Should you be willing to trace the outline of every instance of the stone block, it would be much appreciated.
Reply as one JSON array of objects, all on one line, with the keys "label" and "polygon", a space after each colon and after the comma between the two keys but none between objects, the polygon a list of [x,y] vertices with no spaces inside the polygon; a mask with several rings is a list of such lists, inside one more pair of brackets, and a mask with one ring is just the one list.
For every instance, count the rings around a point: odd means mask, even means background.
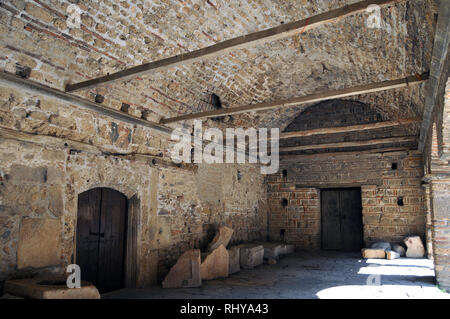
[{"label": "stone block", "polygon": [[396,244],[397,245],[393,245],[392,250],[396,252],[401,256],[399,257],[404,257],[406,255],[406,251],[404,247],[400,245]]},{"label": "stone block", "polygon": [[52,186],[48,188],[49,200],[48,209],[56,216],[61,216],[63,213],[63,208],[64,210],[63,203],[63,191],[62,187],[58,186]]},{"label": "stone block", "polygon": [[100,294],[95,286],[88,282],[82,281],[80,288],[68,288],[65,279],[57,280],[42,278],[34,278],[30,279],[7,280],[5,284],[5,292],[11,295],[24,298],[39,299],[100,299]]},{"label": "stone block", "polygon": [[19,242],[17,256],[17,268],[21,269],[29,267],[37,268],[60,264],[61,239],[62,227],[59,219],[23,218],[21,224],[19,234]]},{"label": "stone block", "polygon": [[284,254],[284,253],[286,250],[285,245],[277,243],[262,243],[262,244],[264,248],[264,259],[270,259],[268,258],[278,259],[280,255]]},{"label": "stone block", "polygon": [[386,251],[391,250],[391,246],[389,242],[377,242],[373,244],[372,243],[371,248],[378,249],[384,249]]},{"label": "stone block", "polygon": [[226,248],[228,244],[231,239],[233,233],[233,229],[230,228],[225,226],[221,226],[223,227],[220,227],[214,238],[208,246],[207,251],[211,252],[217,248],[221,245],[222,245]]},{"label": "stone block", "polygon": [[264,252],[264,247],[261,245],[247,244],[245,245],[239,245],[240,249],[240,266],[245,269],[251,269],[259,265],[263,264]]},{"label": "stone block", "polygon": [[35,17],[48,23],[52,22],[53,18],[51,14],[44,9],[32,3],[27,3],[25,10],[30,14]]},{"label": "stone block", "polygon": [[227,250],[224,245],[220,245],[218,248],[214,249],[211,253],[207,253],[202,261],[200,269],[201,279],[204,280],[212,280],[212,279],[228,277],[229,273],[229,255]]},{"label": "stone block", "polygon": [[281,255],[285,255],[293,253],[295,250],[295,246],[292,244],[282,244],[281,253]]},{"label": "stone block", "polygon": [[391,260],[397,259],[400,258],[400,254],[392,250],[388,250],[387,252],[386,250],[386,259]]},{"label": "stone block", "polygon": [[176,264],[172,267],[162,283],[163,288],[174,288],[193,287],[197,287],[201,286],[201,278],[200,274],[201,258],[200,249],[195,249],[186,251],[178,260]]},{"label": "stone block", "polygon": [[381,259],[385,259],[386,257],[386,253],[384,249],[374,248],[366,248],[362,249],[362,254],[363,258],[367,259],[370,258]]},{"label": "stone block", "polygon": [[420,258],[424,257],[425,253],[425,250],[421,239],[420,236],[412,236],[404,238],[404,242],[407,247],[406,253],[406,257],[413,258]]},{"label": "stone block", "polygon": [[40,183],[46,183],[47,179],[47,168],[41,167],[34,168],[22,165],[13,165],[10,171],[9,178],[11,181],[23,183],[23,182]]},{"label": "stone block", "polygon": [[240,247],[236,246],[234,246],[229,249],[228,248],[229,260],[229,274],[233,274],[239,272],[240,270]]}]

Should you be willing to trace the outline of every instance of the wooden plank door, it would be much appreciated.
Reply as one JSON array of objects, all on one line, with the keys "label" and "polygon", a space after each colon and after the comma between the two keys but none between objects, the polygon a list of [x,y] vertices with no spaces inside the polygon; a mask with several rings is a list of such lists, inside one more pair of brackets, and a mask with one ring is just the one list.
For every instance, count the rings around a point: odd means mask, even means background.
[{"label": "wooden plank door", "polygon": [[342,250],[347,251],[357,251],[361,249],[363,245],[363,235],[362,216],[361,193],[360,189],[348,189],[340,191],[340,217],[342,245]]},{"label": "wooden plank door", "polygon": [[321,193],[322,221],[322,249],[329,250],[340,250],[342,246],[341,240],[340,221],[339,192],[335,190],[322,190]]},{"label": "wooden plank door", "polygon": [[99,244],[98,246],[99,240],[98,235],[92,235],[99,233],[100,229],[101,189],[97,188],[80,194],[78,197],[78,210],[76,240],[76,264],[80,265],[81,273],[81,279],[94,283],[96,282],[98,270]]},{"label": "wooden plank door", "polygon": [[99,272],[97,280],[99,286],[104,292],[119,289],[124,286],[124,264],[125,240],[126,218],[126,197],[120,193],[111,189],[105,188],[102,191],[102,197],[100,223],[99,258]]},{"label": "wooden plank door", "polygon": [[[81,268],[82,279],[94,283],[101,293],[115,290],[124,287],[125,246],[127,213],[127,198],[119,192],[108,188],[97,188],[80,194],[79,199],[79,203],[77,231],[77,257],[76,262]],[[90,250],[86,250],[86,244],[78,246],[78,240],[82,243],[87,241],[82,238],[88,238],[89,246]],[[90,223],[84,222],[89,219]]]},{"label": "wooden plank door", "polygon": [[361,192],[359,188],[350,188],[348,189],[333,189],[321,190],[322,232],[322,249],[329,250],[354,251],[360,250],[363,245],[362,211],[361,198]]}]

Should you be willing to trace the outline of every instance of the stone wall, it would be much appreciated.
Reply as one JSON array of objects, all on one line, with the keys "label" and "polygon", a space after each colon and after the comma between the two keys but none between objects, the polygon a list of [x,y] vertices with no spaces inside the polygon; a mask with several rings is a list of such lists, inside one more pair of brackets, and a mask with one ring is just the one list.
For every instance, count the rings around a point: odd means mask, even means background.
[{"label": "stone wall", "polygon": [[259,167],[248,165],[239,166],[230,164],[204,164],[199,166],[198,171],[196,172],[163,169],[159,176],[158,199],[158,221],[160,237],[160,257],[159,278],[164,275],[184,251],[190,248],[206,249],[207,244],[212,240],[218,227],[224,225],[234,229],[231,244],[238,244],[249,241],[265,240],[267,225],[266,192],[263,186],[264,178],[259,171]]},{"label": "stone wall", "polygon": [[[364,238],[364,244],[368,245],[381,240],[395,242],[401,242],[405,236],[415,234],[419,235],[424,239],[426,222],[424,206],[424,192],[421,186],[421,180],[423,176],[422,159],[421,155],[407,151],[380,154],[339,155],[329,157],[322,155],[309,156],[288,161],[282,161],[279,173],[267,177],[268,187],[268,201],[270,209],[269,220],[269,231],[272,239],[280,239],[280,229],[285,229],[285,239],[289,242],[295,244],[298,249],[320,249],[320,188],[361,187],[362,194]],[[287,207],[282,207],[281,198],[285,198],[289,201]],[[403,200],[403,206],[399,206],[397,202],[401,196]],[[393,163],[397,163],[397,168],[393,170]],[[287,176],[282,176],[285,169]]]},{"label": "stone wall", "polygon": [[[75,260],[74,251],[78,194],[94,187],[109,187],[119,191],[129,198],[136,196],[140,203],[139,212],[137,265],[139,286],[154,284],[186,249],[204,246],[219,225],[227,225],[236,229],[235,242],[264,239],[266,229],[266,196],[263,177],[256,165],[232,165],[214,166],[174,165],[170,160],[170,143],[167,138],[147,128],[116,120],[79,107],[33,94],[27,91],[4,86],[0,88],[0,244],[0,281],[8,278],[34,275],[47,271],[61,271],[61,267]],[[36,225],[46,225],[38,220],[57,220],[59,231],[55,231],[54,222],[52,230],[58,237],[58,243],[45,246],[45,239],[38,247],[50,250],[58,256],[56,262],[53,254],[47,263],[28,261],[21,263],[20,256],[21,228],[25,219],[37,219]],[[32,239],[37,243],[44,237]],[[45,232],[46,228],[39,228],[39,232]]]},{"label": "stone wall", "polygon": [[[450,107],[450,78],[447,70],[441,77],[447,81],[442,81],[443,85],[439,89],[438,98],[433,116],[433,124],[430,130],[429,141],[426,146],[424,153],[426,157],[425,169],[427,173],[424,180],[428,185],[430,196],[431,236],[433,247],[433,256],[435,264],[436,279],[439,286],[444,289],[450,292],[450,183],[450,167],[449,163],[450,155],[449,147],[450,135],[450,125],[449,121]],[[447,66],[450,61],[447,57]]]},{"label": "stone wall", "polygon": [[[320,249],[321,240],[320,235],[321,228],[320,219],[320,191],[315,188],[302,188],[296,189],[295,186],[290,186],[283,183],[276,183],[270,182],[268,191],[270,212],[269,217],[269,235],[272,240],[280,240],[295,244],[297,249],[303,249],[310,250]],[[287,206],[283,206],[283,198],[287,199]]]}]

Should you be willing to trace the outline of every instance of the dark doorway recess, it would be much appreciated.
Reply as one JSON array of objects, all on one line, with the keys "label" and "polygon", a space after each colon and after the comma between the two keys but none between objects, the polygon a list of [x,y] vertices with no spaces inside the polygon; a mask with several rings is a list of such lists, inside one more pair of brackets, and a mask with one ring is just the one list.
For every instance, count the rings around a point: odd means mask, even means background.
[{"label": "dark doorway recess", "polygon": [[322,237],[322,249],[327,250],[352,251],[359,251],[363,246],[363,230],[362,217],[361,188],[338,188],[334,189],[321,189],[321,215]]},{"label": "dark doorway recess", "polygon": [[78,198],[77,234],[76,249],[76,263],[81,267],[81,276],[82,280],[90,281],[98,288],[100,293],[103,293],[125,287],[125,260],[126,240],[127,218],[127,198],[121,193],[112,189],[106,188],[95,188],[80,194]]}]

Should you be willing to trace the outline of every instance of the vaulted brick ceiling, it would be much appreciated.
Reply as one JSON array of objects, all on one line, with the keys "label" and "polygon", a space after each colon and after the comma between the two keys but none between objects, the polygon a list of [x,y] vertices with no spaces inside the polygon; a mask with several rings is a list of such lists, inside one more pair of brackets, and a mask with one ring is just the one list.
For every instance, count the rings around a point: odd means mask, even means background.
[{"label": "vaulted brick ceiling", "polygon": [[[358,14],[292,37],[225,54],[217,58],[173,68],[129,81],[118,81],[112,84],[82,91],[77,94],[91,96],[97,92],[105,95],[107,104],[118,109],[123,101],[131,105],[131,112],[139,114],[142,109],[151,110],[153,119],[211,109],[211,105],[204,102],[206,92],[213,92],[221,98],[224,107],[276,100],[385,80],[394,79],[428,71],[432,48],[434,19],[433,0],[417,0],[402,2],[381,10],[382,29],[371,29],[366,26],[367,14]],[[30,2],[14,1],[8,4],[9,10],[2,7],[2,56],[26,56],[32,54],[39,56],[40,62],[35,73],[36,80],[62,89],[68,80],[72,83],[118,71],[133,66],[205,47],[221,41],[297,20],[359,1],[332,0],[328,1],[285,0],[273,1],[264,0],[252,1],[201,0],[183,1],[175,0],[155,1],[78,1],[82,12],[82,29],[68,29],[63,15],[70,1],[35,0]],[[376,109],[387,119],[422,115],[425,84],[412,87],[356,96],[349,99],[361,101]],[[236,115],[225,125],[284,127],[309,104],[300,106],[269,111]],[[9,25],[5,19],[15,19]],[[211,125],[223,125],[211,121]],[[8,61],[2,63],[8,68]]]}]

